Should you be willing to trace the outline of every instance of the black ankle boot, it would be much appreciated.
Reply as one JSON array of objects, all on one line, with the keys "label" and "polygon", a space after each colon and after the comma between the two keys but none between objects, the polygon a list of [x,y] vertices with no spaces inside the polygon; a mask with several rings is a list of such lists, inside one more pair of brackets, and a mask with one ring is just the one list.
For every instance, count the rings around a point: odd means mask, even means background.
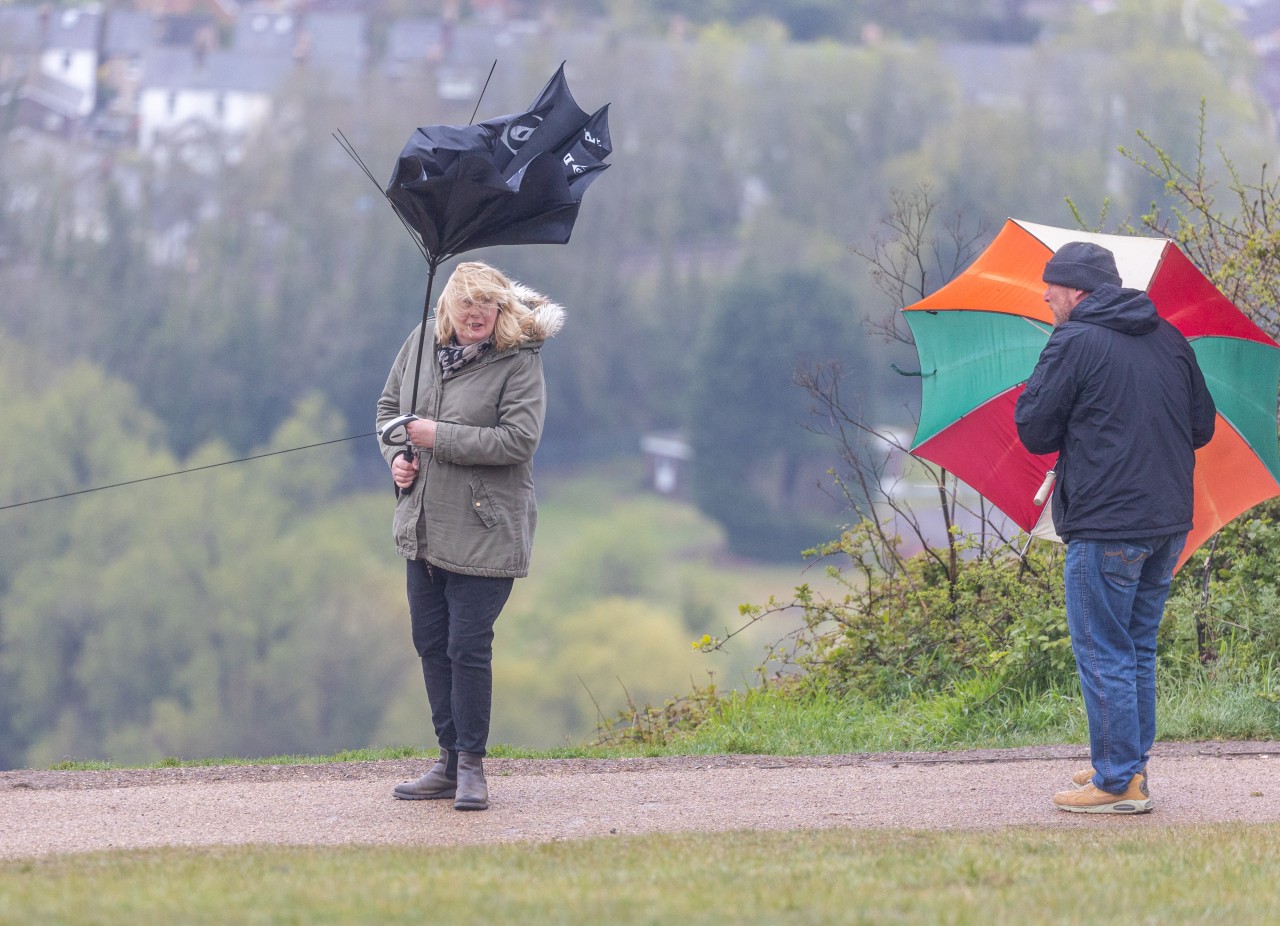
[{"label": "black ankle boot", "polygon": [[458,756],[455,810],[488,810],[488,791],[483,768],[483,756],[475,753],[459,752]]},{"label": "black ankle boot", "polygon": [[408,800],[449,799],[456,797],[458,753],[441,748],[439,759],[429,771],[416,780],[399,784],[393,790],[393,797]]}]

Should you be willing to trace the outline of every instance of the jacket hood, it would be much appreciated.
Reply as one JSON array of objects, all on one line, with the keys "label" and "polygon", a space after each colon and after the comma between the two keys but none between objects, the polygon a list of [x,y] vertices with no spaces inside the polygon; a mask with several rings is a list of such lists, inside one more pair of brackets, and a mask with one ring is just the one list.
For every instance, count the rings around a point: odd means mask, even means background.
[{"label": "jacket hood", "polygon": [[563,307],[551,301],[545,296],[520,283],[515,283],[513,287],[517,299],[530,313],[530,318],[524,326],[527,341],[542,341],[554,336],[563,326],[565,314]]},{"label": "jacket hood", "polygon": [[1146,293],[1140,290],[1123,288],[1107,283],[1093,291],[1072,310],[1068,322],[1082,322],[1101,326],[1129,335],[1142,335],[1148,333],[1158,327],[1159,317],[1156,308]]}]

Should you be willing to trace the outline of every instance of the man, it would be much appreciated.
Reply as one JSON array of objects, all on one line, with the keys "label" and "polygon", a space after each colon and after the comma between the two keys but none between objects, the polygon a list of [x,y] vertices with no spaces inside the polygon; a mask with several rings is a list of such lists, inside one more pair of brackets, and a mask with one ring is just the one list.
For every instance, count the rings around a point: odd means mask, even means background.
[{"label": "man", "polygon": [[1052,503],[1055,528],[1067,544],[1064,573],[1067,620],[1088,718],[1092,768],[1073,775],[1074,788],[1054,795],[1054,804],[1067,812],[1142,813],[1151,808],[1145,770],[1155,735],[1155,640],[1175,567],[1192,523],[1194,451],[1212,439],[1216,411],[1190,344],[1158,311],[1143,291],[1122,288],[1113,253],[1095,243],[1073,242],[1061,246],[1042,272],[1055,327],[1015,408],[1019,439],[1032,454],[1059,453]]}]

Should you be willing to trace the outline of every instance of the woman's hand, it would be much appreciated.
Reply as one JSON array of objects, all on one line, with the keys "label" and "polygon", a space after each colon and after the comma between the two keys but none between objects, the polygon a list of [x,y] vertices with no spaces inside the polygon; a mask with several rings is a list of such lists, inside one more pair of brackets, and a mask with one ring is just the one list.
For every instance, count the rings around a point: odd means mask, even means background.
[{"label": "woman's hand", "polygon": [[400,453],[392,460],[391,469],[393,481],[400,490],[407,490],[415,480],[419,470],[418,458],[415,454],[412,459],[406,459],[405,453]]},{"label": "woman's hand", "polygon": [[412,446],[428,449],[433,448],[437,424],[435,420],[424,418],[419,418],[409,423],[407,430]]}]

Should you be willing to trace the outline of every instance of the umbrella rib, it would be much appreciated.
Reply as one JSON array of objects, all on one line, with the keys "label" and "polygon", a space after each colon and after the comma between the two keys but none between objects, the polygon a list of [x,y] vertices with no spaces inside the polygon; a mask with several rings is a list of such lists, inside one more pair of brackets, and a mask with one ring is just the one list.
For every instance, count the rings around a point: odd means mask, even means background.
[{"label": "umbrella rib", "polygon": [[477,102],[470,119],[468,125],[474,124],[475,119],[488,86],[498,63],[497,59],[495,59],[477,100]]},{"label": "umbrella rib", "polygon": [[387,195],[367,165],[358,154],[351,143],[340,129],[331,134],[347,154],[353,159],[378,190],[380,195],[386,200],[401,223],[408,232],[424,258],[430,260],[430,255],[419,236]]},{"label": "umbrella rib", "polygon": [[367,165],[358,154],[354,148],[353,144],[348,140],[342,131],[339,129],[331,133],[343,149],[357,164],[371,181],[381,188],[376,179]]}]

